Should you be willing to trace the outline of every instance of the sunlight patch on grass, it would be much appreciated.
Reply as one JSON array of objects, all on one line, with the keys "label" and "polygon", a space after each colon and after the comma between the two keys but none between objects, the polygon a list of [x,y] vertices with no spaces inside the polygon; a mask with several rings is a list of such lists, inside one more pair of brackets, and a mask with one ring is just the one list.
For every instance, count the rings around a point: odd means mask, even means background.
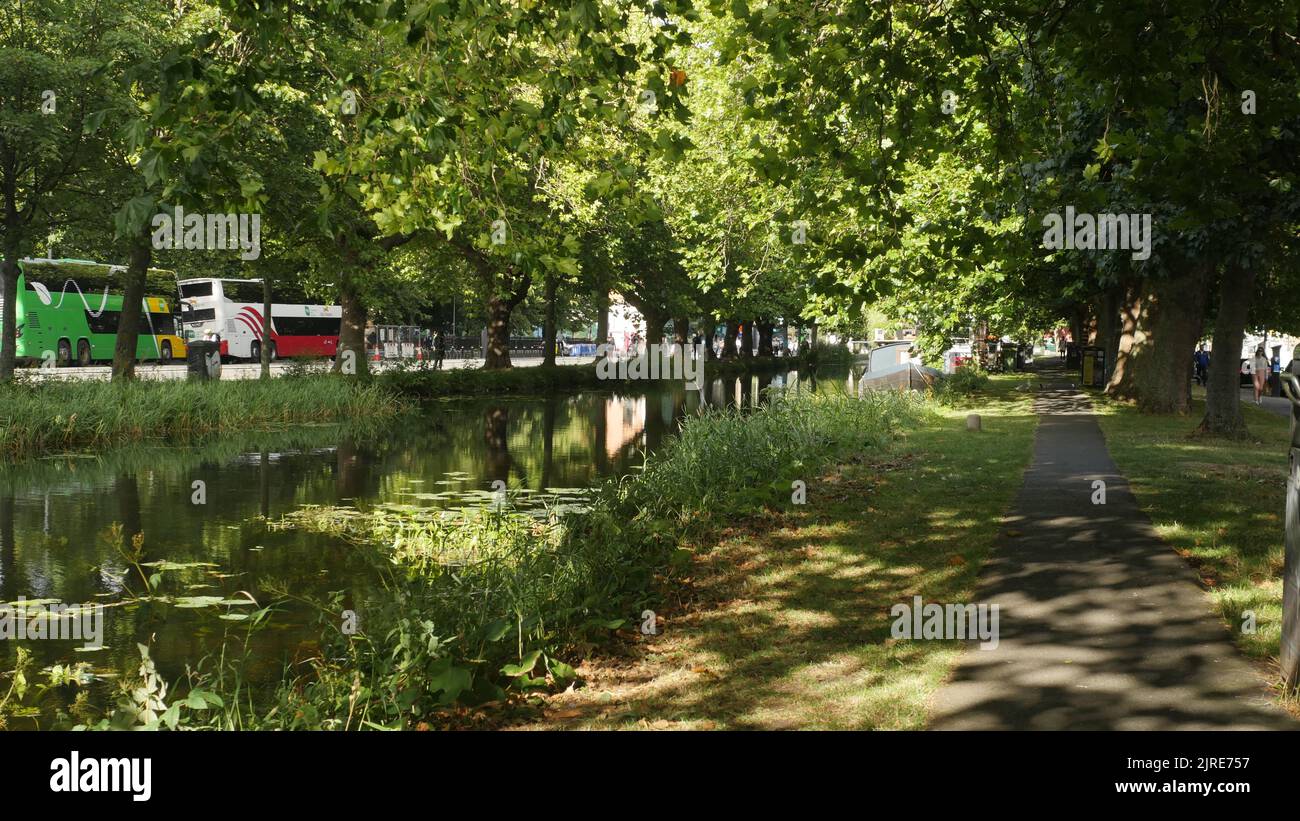
[{"label": "sunlight patch on grass", "polygon": [[[993,378],[988,396],[974,398],[966,407],[936,407],[932,416],[896,439],[885,452],[833,468],[808,483],[809,504],[736,521],[724,536],[696,551],[694,604],[683,614],[670,616],[665,633],[649,642],[652,650],[628,667],[583,665],[591,690],[563,694],[550,702],[554,712],[539,726],[597,728],[721,728],[916,729],[925,725],[929,700],[966,646],[956,641],[898,641],[890,638],[890,607],[920,593],[929,601],[970,601],[981,564],[997,536],[1029,461],[1036,422],[1030,394],[1013,390],[1019,379]],[[965,416],[972,411],[984,415],[983,433],[965,431]]]},{"label": "sunlight patch on grass", "polygon": [[[1253,440],[1230,440],[1192,435],[1205,407],[1202,400],[1195,400],[1189,417],[1143,415],[1127,405],[1099,400],[1097,405],[1112,458],[1129,480],[1134,495],[1155,526],[1157,533],[1180,553],[1198,573],[1215,606],[1243,651],[1259,660],[1274,658],[1280,649],[1281,583],[1288,434],[1288,419],[1248,406],[1243,409]],[[1249,613],[1254,615],[1255,633],[1243,632]]]}]

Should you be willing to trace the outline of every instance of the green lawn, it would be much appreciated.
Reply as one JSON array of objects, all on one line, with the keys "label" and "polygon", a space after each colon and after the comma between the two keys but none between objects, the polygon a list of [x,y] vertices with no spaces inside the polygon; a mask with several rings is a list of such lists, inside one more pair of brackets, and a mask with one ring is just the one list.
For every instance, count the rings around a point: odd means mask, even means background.
[{"label": "green lawn", "polygon": [[[1027,393],[1015,391],[1016,377],[995,378],[987,396],[974,400],[970,408],[938,408],[933,419],[903,434],[886,452],[836,466],[808,484],[808,504],[739,520],[698,548],[691,588],[682,592],[681,605],[666,612],[662,635],[640,639],[627,657],[592,660],[582,666],[586,687],[550,698],[541,727],[632,728],[737,728],[918,729],[925,725],[929,697],[948,674],[962,649],[960,642],[896,641],[889,637],[889,607],[921,593],[928,602],[970,601],[979,571],[1028,464],[1036,422]],[[984,432],[966,432],[964,419],[971,410],[984,414]]]},{"label": "green lawn", "polygon": [[[1243,407],[1254,441],[1238,441],[1192,435],[1204,409],[1203,399],[1195,399],[1192,415],[1181,417],[1144,415],[1125,405],[1099,400],[1096,409],[1113,459],[1128,478],[1139,503],[1153,521],[1160,535],[1196,568],[1224,620],[1229,624],[1242,649],[1257,660],[1275,657],[1279,651],[1285,491],[1289,420],[1250,405]],[[1257,626],[1252,634],[1241,629],[1247,612],[1254,612]]]}]

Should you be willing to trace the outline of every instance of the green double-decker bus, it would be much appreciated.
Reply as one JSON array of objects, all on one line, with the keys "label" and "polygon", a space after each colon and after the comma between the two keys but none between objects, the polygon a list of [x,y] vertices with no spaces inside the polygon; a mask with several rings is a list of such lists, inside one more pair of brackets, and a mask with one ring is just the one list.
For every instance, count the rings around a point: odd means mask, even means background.
[{"label": "green double-decker bus", "polygon": [[[24,364],[88,365],[112,360],[123,297],[125,267],[71,259],[24,259],[19,264],[16,311],[16,358]],[[176,277],[173,272],[149,268],[138,332],[136,359],[166,362],[185,358],[186,348],[173,307],[178,304]]]}]

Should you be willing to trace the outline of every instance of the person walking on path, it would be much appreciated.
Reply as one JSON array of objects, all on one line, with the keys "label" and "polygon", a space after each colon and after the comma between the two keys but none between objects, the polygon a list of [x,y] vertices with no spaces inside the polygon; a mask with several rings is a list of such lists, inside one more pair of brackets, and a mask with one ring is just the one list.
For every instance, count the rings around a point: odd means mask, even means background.
[{"label": "person walking on path", "polygon": [[1255,350],[1252,365],[1252,372],[1255,395],[1255,404],[1260,405],[1262,396],[1266,389],[1267,381],[1271,367],[1262,345]]},{"label": "person walking on path", "polygon": [[436,334],[434,340],[434,368],[441,370],[446,349],[446,344],[445,335],[441,329]]},{"label": "person walking on path", "polygon": [[1196,379],[1199,384],[1203,386],[1207,383],[1207,377],[1209,361],[1209,354],[1205,350],[1204,345],[1200,345],[1194,356]]}]

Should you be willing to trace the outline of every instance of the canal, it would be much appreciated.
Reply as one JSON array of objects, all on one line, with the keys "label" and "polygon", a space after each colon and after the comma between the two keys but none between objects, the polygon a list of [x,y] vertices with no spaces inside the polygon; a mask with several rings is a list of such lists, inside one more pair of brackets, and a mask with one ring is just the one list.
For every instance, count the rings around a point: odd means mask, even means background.
[{"label": "canal", "polygon": [[[0,664],[11,669],[18,645],[31,651],[36,669],[85,662],[99,696],[108,696],[119,673],[138,664],[137,643],[148,643],[160,673],[173,682],[191,665],[246,635],[246,613],[275,601],[269,624],[250,636],[244,673],[253,684],[278,680],[286,662],[307,658],[316,649],[317,615],[305,601],[340,593],[348,606],[361,610],[382,582],[375,553],[321,533],[269,528],[266,523],[305,505],[474,507],[492,502],[494,482],[506,483],[511,506],[538,511],[584,503],[585,490],[605,478],[633,473],[688,416],[707,408],[744,408],[758,406],[772,390],[844,390],[854,385],[847,368],[816,377],[792,371],[713,380],[702,392],[684,390],[680,383],[649,383],[637,393],[585,392],[532,398],[440,401],[428,404],[376,436],[324,425],[212,442],[200,447],[136,447],[98,454],[52,456],[0,468],[0,601],[34,608],[53,603],[104,604],[102,648],[90,649],[80,639],[0,641]],[[161,573],[166,596],[140,600],[148,583],[128,557],[134,545],[146,574]],[[37,716],[10,727],[48,726],[48,717]]]}]

